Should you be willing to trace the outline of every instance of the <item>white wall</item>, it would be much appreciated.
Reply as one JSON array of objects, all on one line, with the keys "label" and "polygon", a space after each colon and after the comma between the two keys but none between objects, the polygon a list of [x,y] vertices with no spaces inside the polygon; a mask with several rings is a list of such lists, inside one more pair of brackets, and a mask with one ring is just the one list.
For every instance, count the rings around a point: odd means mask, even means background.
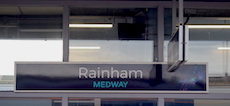
[{"label": "white wall", "polygon": [[14,75],[14,62],[17,61],[60,61],[61,63],[62,59],[63,49],[62,50],[63,46],[62,40],[0,40],[0,51],[1,49],[0,56],[0,75]]}]

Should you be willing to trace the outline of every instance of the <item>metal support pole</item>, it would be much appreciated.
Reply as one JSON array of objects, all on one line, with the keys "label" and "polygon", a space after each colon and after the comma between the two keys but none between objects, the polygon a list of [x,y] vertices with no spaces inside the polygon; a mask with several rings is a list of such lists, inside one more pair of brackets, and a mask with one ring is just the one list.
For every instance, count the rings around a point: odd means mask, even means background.
[{"label": "metal support pole", "polygon": [[183,0],[179,0],[179,25],[183,25],[184,21],[183,23],[183,14],[184,16],[183,7]]},{"label": "metal support pole", "polygon": [[64,96],[63,98],[62,96],[62,105],[60,106],[68,106],[68,97]]},{"label": "metal support pole", "polygon": [[62,24],[63,30],[62,34],[63,42],[63,62],[68,62],[69,60],[69,14],[70,16],[69,11],[69,6],[67,5],[66,4],[63,8],[63,26]]},{"label": "metal support pole", "polygon": [[158,100],[158,106],[165,106],[164,103],[164,98],[163,97],[159,97]]},{"label": "metal support pole", "polygon": [[95,98],[94,101],[94,106],[101,106],[101,98]]},{"label": "metal support pole", "polygon": [[157,44],[158,50],[157,48],[158,52],[157,55],[158,53],[158,62],[163,62],[163,56],[164,42],[163,44],[164,40],[164,10],[163,6],[158,6],[158,12],[157,10],[158,15],[157,13],[158,18],[157,16],[158,22],[157,20],[158,24],[157,29],[158,27],[157,31],[158,29],[158,33],[157,37],[158,35],[158,39],[157,42],[158,40]]},{"label": "metal support pole", "polygon": [[176,18],[176,13],[177,9],[176,11],[177,7],[176,0],[173,0],[172,13],[172,31],[175,31],[176,29],[176,25],[178,22]]}]

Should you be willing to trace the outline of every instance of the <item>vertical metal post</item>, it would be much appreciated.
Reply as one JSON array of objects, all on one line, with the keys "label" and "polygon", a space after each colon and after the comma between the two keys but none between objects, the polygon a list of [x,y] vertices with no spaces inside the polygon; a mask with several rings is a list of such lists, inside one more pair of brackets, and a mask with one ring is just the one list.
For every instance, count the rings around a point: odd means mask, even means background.
[{"label": "vertical metal post", "polygon": [[63,42],[63,62],[68,62],[69,60],[69,14],[70,16],[69,11],[69,7],[68,5],[64,5],[63,10],[63,26],[62,24],[63,30],[62,34]]},{"label": "vertical metal post", "polygon": [[159,97],[158,100],[158,105],[156,106],[164,106],[164,98],[163,97]]},{"label": "vertical metal post", "polygon": [[101,98],[95,98],[94,101],[94,106],[101,106]]},{"label": "vertical metal post", "polygon": [[163,6],[159,5],[158,8],[157,14],[158,12],[157,17],[158,20],[157,23],[158,21],[157,25],[158,35],[157,34],[158,39],[157,42],[158,40],[157,46],[158,44],[158,50],[157,48],[158,52],[157,51],[158,55],[158,62],[163,62],[163,57],[164,43],[164,10]]},{"label": "vertical metal post", "polygon": [[[228,66],[229,62],[228,64],[229,60],[228,62],[229,56],[229,52],[228,51],[224,51],[226,52],[226,59],[225,57],[226,61],[226,74],[224,75],[229,76],[228,73]],[[230,41],[226,41],[226,47],[229,47],[229,43],[228,42]]]},{"label": "vertical metal post", "polygon": [[176,18],[176,11],[177,7],[176,0],[171,0],[173,1],[172,12],[172,31],[175,31],[176,29],[176,25],[178,22]]},{"label": "vertical metal post", "polygon": [[[227,81],[227,79],[226,79],[228,75],[228,50],[224,50],[223,53],[223,59],[224,63],[223,61],[224,71],[225,77],[225,81]],[[228,47],[228,41],[224,41],[223,43],[223,47]]]},{"label": "vertical metal post", "polygon": [[179,0],[179,25],[183,25],[184,21],[183,23],[183,14],[184,16],[183,8],[184,10],[183,5],[183,0]]},{"label": "vertical metal post", "polygon": [[62,105],[60,106],[68,106],[68,97],[64,96],[63,98],[62,96]]},{"label": "vertical metal post", "polygon": [[[183,20],[184,16],[183,7],[183,0],[179,0],[179,27],[178,25],[179,29],[179,37],[183,37],[181,36],[185,37],[184,32],[184,24]],[[181,43],[185,43],[183,39],[182,41],[183,38],[178,38],[182,40],[180,45],[179,48],[181,47],[186,48],[182,46],[185,45]],[[183,51],[181,51],[180,49],[179,53],[179,57],[180,55],[182,56],[183,54],[182,55]],[[184,59],[182,58],[184,57],[180,57],[181,59],[182,60]],[[187,51],[184,51],[184,53],[185,52]],[[185,54],[186,56],[186,53]]]}]

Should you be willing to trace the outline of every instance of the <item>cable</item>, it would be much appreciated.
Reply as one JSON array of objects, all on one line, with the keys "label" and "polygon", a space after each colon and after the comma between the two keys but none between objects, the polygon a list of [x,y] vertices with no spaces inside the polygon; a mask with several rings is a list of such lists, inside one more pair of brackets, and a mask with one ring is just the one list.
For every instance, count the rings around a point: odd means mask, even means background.
[{"label": "cable", "polygon": [[186,14],[188,15],[186,21],[185,20],[184,24],[185,26],[188,22],[190,18],[190,14]]}]

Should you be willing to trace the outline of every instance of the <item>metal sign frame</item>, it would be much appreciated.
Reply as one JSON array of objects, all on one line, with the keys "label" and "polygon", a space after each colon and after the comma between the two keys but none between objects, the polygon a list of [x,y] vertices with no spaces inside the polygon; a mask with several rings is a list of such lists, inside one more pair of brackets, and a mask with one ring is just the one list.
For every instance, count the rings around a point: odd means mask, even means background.
[{"label": "metal sign frame", "polygon": [[[187,25],[186,26],[180,25],[179,28],[179,30],[173,34],[173,35],[169,41],[168,46],[168,63],[169,65],[168,70],[169,72],[173,72],[182,65],[186,62],[187,62],[188,58],[188,50],[189,34],[189,29]],[[178,39],[175,39],[176,38]]]}]

